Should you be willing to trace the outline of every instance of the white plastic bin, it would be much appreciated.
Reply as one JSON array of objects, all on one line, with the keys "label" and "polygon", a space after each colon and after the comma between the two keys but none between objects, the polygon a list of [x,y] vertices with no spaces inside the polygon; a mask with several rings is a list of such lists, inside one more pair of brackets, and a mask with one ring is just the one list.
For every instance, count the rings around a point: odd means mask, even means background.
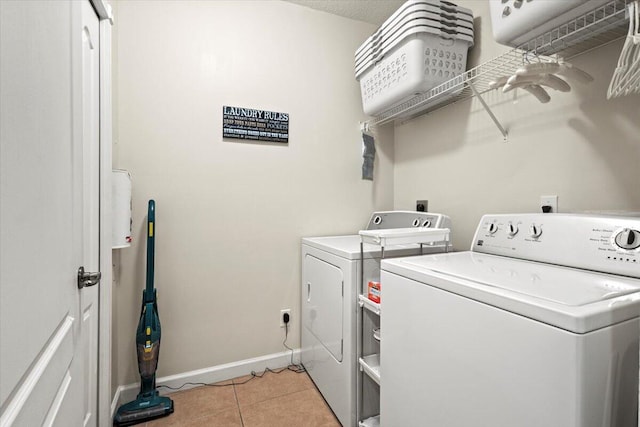
[{"label": "white plastic bin", "polygon": [[359,78],[364,112],[369,115],[375,115],[386,110],[434,87],[466,71],[467,52],[471,43],[461,39],[424,32],[419,32],[408,37],[389,52],[384,59],[363,73]]}]

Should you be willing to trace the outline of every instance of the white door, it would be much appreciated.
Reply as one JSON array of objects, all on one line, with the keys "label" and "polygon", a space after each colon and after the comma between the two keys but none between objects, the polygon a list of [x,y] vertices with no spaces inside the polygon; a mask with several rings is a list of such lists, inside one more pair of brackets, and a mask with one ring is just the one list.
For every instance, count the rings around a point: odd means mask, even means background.
[{"label": "white door", "polygon": [[[77,284],[77,269],[84,265],[87,271],[98,271],[97,226],[98,168],[92,165],[98,155],[97,84],[97,57],[97,23],[86,23],[91,6],[84,0],[47,2],[0,1],[0,365],[0,426],[29,426],[46,425],[77,426],[96,423],[97,309],[96,287],[79,290]],[[89,176],[90,169],[95,168],[95,179]]]}]

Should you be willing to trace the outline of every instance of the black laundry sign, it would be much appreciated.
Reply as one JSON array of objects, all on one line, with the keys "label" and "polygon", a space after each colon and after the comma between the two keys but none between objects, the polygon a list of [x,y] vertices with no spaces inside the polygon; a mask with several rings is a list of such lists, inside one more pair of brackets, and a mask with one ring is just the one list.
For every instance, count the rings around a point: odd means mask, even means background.
[{"label": "black laundry sign", "polygon": [[240,139],[257,140],[271,142],[288,143],[289,114],[285,113],[229,106],[223,106],[223,137]]}]

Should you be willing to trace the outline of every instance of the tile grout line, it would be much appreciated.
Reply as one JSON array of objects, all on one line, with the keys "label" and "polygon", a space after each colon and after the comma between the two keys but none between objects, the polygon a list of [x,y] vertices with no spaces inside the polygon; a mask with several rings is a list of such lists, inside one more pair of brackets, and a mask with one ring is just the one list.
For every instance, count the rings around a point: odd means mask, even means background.
[{"label": "tile grout line", "polygon": [[[322,405],[327,412],[338,424],[336,425],[340,426],[339,422],[337,418],[316,387],[312,384],[310,388],[299,390],[288,393],[267,399],[252,403],[246,406],[245,410],[253,406],[262,404],[278,399],[286,397],[291,397],[292,395],[310,391],[314,391],[320,398]],[[242,410],[240,410],[241,416],[242,419]],[[239,399],[238,402],[239,405]]]},{"label": "tile grout line", "polygon": [[[298,393],[304,392],[309,390],[313,390],[317,391],[316,387],[312,385],[310,388],[289,392],[284,394],[272,397],[267,399],[254,402],[250,404],[246,405],[247,407],[252,406],[273,400],[292,395]],[[324,400],[322,401],[325,402],[323,397],[322,396],[320,397]],[[242,415],[242,411],[240,408],[240,412]],[[238,406],[240,406],[239,403],[239,399],[238,402]],[[235,390],[235,384],[234,386],[234,392]]]},{"label": "tile grout line", "polygon": [[244,423],[242,413],[242,411],[240,407],[238,398],[236,390],[236,386],[235,381],[234,383],[232,379],[232,384],[235,398],[236,402],[236,406],[237,406],[240,417],[241,425],[241,427],[244,427]]}]

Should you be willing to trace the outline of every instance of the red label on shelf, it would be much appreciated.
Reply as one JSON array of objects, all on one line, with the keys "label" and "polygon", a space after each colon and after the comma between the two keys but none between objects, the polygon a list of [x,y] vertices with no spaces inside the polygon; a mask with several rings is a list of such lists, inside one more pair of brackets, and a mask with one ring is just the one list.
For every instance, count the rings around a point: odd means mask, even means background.
[{"label": "red label on shelf", "polygon": [[369,299],[374,302],[379,303],[380,303],[380,282],[370,281],[368,283],[368,299]]}]

